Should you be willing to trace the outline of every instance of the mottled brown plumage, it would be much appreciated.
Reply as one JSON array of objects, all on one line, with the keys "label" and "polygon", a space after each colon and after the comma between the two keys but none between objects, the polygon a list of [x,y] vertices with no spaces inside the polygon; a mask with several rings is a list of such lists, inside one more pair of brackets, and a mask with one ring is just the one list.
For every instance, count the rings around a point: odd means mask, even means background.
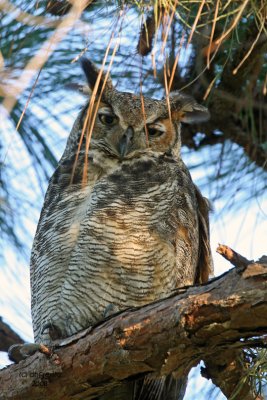
[{"label": "mottled brown plumage", "polygon": [[[209,116],[206,108],[197,104],[192,98],[177,92],[171,94],[168,101],[144,98],[144,114],[140,97],[129,93],[123,93],[116,90],[109,79],[104,87],[104,74],[96,92],[97,100],[102,94],[91,138],[89,152],[86,151],[86,134],[90,129],[90,120],[86,127],[85,137],[81,140],[82,130],[88,114],[88,102],[80,113],[70,134],[65,151],[50,181],[34,242],[31,260],[32,313],[35,341],[48,344],[54,339],[66,337],[100,321],[108,315],[131,306],[140,306],[169,295],[174,288],[207,280],[211,267],[208,220],[208,202],[193,183],[189,171],[180,157],[180,121],[192,122],[204,120]],[[171,377],[155,381],[147,380],[125,386],[126,394],[122,394],[124,389],[108,394],[102,399],[150,399],[175,399],[177,382],[171,383]],[[90,88],[94,88],[99,72],[89,60],[84,59],[82,63]],[[77,148],[82,140],[79,155]]]}]

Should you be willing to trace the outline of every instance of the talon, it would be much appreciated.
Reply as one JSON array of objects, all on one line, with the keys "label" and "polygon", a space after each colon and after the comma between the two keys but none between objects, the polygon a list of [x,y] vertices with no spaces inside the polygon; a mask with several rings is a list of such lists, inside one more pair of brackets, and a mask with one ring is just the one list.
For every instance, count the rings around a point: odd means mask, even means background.
[{"label": "talon", "polygon": [[47,355],[48,356],[52,356],[53,353],[51,349],[50,349],[46,346],[43,344],[39,344],[39,351],[42,353]]},{"label": "talon", "polygon": [[51,357],[52,357],[52,360],[55,365],[60,365],[61,363],[61,361],[58,355],[54,353]]},{"label": "talon", "polygon": [[50,357],[54,364],[58,365],[62,364],[61,363],[59,356],[55,353],[53,352],[53,348],[49,348],[45,345],[44,344],[40,344],[39,347],[39,351],[44,354]]}]

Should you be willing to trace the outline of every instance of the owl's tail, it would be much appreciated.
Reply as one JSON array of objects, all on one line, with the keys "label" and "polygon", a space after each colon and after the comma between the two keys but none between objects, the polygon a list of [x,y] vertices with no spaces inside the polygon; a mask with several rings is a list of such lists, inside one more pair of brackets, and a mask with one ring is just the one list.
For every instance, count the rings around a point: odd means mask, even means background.
[{"label": "owl's tail", "polygon": [[148,376],[147,377],[125,382],[99,397],[98,400],[183,400],[185,392],[187,383],[187,377],[183,377],[178,379],[175,379],[170,376],[164,377],[158,379],[154,379]]}]

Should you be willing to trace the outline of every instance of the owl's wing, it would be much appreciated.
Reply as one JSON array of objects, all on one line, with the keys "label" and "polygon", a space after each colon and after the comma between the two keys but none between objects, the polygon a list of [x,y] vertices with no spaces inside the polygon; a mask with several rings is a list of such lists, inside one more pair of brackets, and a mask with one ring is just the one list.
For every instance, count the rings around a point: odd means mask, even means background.
[{"label": "owl's wing", "polygon": [[[47,191],[45,197],[36,232],[33,244],[31,256],[31,280],[32,292],[34,295],[35,265],[43,250],[45,250],[43,244],[44,241],[43,236],[51,228],[51,224],[57,215],[58,209],[58,203],[62,196],[65,189],[70,183],[72,175],[74,162],[76,158],[77,138],[79,138],[79,134],[82,126],[84,113],[86,108],[85,106],[79,114],[74,124],[67,142],[66,148],[62,157],[56,169],[50,179]],[[75,175],[80,176],[81,172],[79,168],[76,168],[73,180],[77,179]],[[84,160],[81,152],[79,155],[79,160],[82,159],[82,164]]]},{"label": "owl's wing", "polygon": [[36,276],[35,272],[36,265],[40,256],[44,250],[44,246],[43,244],[44,240],[43,237],[46,232],[51,224],[50,218],[49,217],[52,213],[57,204],[60,193],[58,189],[57,181],[57,177],[59,173],[60,168],[59,165],[50,179],[47,191],[45,197],[39,220],[36,231],[31,253],[31,260],[30,264],[31,276],[31,288],[33,298],[36,295],[35,290],[35,280]]},{"label": "owl's wing", "polygon": [[195,283],[204,283],[208,281],[209,277],[213,275],[213,265],[210,244],[209,219],[209,213],[211,210],[211,205],[207,198],[203,197],[199,189],[194,184],[197,203],[197,207],[199,227],[199,248],[198,261],[196,273]]}]

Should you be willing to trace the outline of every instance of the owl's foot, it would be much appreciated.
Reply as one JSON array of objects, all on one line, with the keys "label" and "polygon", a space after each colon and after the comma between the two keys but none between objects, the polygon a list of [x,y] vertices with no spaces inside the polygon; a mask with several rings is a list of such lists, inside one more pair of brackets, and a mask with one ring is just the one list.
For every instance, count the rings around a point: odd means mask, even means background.
[{"label": "owl's foot", "polygon": [[49,348],[42,344],[32,343],[26,343],[22,344],[15,344],[10,347],[8,351],[8,355],[10,360],[16,363],[18,363],[22,360],[23,360],[32,355],[38,351],[51,357],[52,353],[52,352]]}]

